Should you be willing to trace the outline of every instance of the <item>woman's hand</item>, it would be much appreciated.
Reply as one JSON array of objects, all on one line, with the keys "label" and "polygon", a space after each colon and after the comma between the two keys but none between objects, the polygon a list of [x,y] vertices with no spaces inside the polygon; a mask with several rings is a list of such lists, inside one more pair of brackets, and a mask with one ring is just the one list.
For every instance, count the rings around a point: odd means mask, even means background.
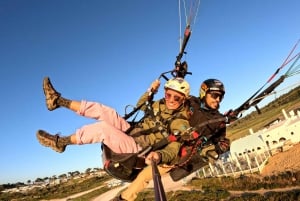
[{"label": "woman's hand", "polygon": [[158,152],[151,152],[146,156],[145,161],[145,162],[147,165],[151,165],[151,161],[153,160],[158,164],[161,160],[161,154]]}]

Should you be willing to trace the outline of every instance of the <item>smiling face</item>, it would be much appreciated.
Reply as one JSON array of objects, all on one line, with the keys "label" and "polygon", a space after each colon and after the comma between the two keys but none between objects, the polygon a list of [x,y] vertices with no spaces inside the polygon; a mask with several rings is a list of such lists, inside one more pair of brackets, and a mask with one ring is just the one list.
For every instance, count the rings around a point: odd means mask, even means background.
[{"label": "smiling face", "polygon": [[217,91],[211,91],[207,93],[205,97],[205,103],[208,108],[213,109],[218,109],[223,98],[223,94],[221,92]]},{"label": "smiling face", "polygon": [[185,99],[185,96],[182,94],[176,91],[169,89],[165,89],[165,95],[166,107],[169,109],[174,110],[179,108],[183,103]]}]

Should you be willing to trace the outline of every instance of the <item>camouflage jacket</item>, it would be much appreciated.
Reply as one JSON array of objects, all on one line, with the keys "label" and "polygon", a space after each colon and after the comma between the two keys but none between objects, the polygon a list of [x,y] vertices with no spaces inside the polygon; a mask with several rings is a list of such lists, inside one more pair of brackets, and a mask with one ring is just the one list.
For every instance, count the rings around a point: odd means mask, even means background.
[{"label": "camouflage jacket", "polygon": [[[137,143],[143,148],[154,145],[162,140],[166,138],[171,134],[179,135],[185,131],[190,127],[188,119],[189,113],[189,106],[183,105],[176,110],[171,110],[166,107],[164,98],[157,101],[152,101],[148,103],[152,111],[147,111],[146,105],[141,108],[145,113],[145,117],[135,127],[130,133],[134,138]],[[155,150],[161,154],[161,163],[170,164],[174,163],[178,155],[181,146],[180,142],[175,141],[173,142],[169,142],[164,146],[160,150]],[[144,93],[136,105],[138,106],[144,103],[148,98],[148,93]]]}]

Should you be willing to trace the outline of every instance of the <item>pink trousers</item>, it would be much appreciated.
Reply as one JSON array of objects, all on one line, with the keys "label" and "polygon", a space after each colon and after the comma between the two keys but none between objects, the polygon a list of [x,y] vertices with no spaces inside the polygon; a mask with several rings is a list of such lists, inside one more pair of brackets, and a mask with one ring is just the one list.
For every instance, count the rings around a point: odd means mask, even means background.
[{"label": "pink trousers", "polygon": [[81,101],[80,110],[76,113],[84,117],[91,118],[97,120],[97,122],[91,124],[85,125],[77,129],[75,133],[78,145],[79,144],[103,143],[106,145],[113,151],[117,153],[135,153],[139,151],[139,147],[132,137],[127,135],[125,132],[130,126],[128,122],[117,113],[114,109],[99,103],[95,102],[89,102],[85,100]]}]

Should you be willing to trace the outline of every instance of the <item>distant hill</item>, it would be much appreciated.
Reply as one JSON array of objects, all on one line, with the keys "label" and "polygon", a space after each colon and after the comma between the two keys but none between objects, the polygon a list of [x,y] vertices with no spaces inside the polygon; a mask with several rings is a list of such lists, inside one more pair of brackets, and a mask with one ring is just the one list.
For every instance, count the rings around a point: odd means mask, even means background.
[{"label": "distant hill", "polygon": [[283,119],[284,117],[282,113],[282,109],[285,109],[286,113],[292,110],[300,109],[300,86],[299,86],[282,95],[273,101],[269,103],[260,109],[261,113],[260,115],[257,111],[254,111],[244,117],[237,120],[230,124],[227,128],[227,135],[232,141],[242,137],[249,134],[249,129],[252,128],[254,132],[256,132],[261,129],[266,125],[271,122],[277,119]]}]

